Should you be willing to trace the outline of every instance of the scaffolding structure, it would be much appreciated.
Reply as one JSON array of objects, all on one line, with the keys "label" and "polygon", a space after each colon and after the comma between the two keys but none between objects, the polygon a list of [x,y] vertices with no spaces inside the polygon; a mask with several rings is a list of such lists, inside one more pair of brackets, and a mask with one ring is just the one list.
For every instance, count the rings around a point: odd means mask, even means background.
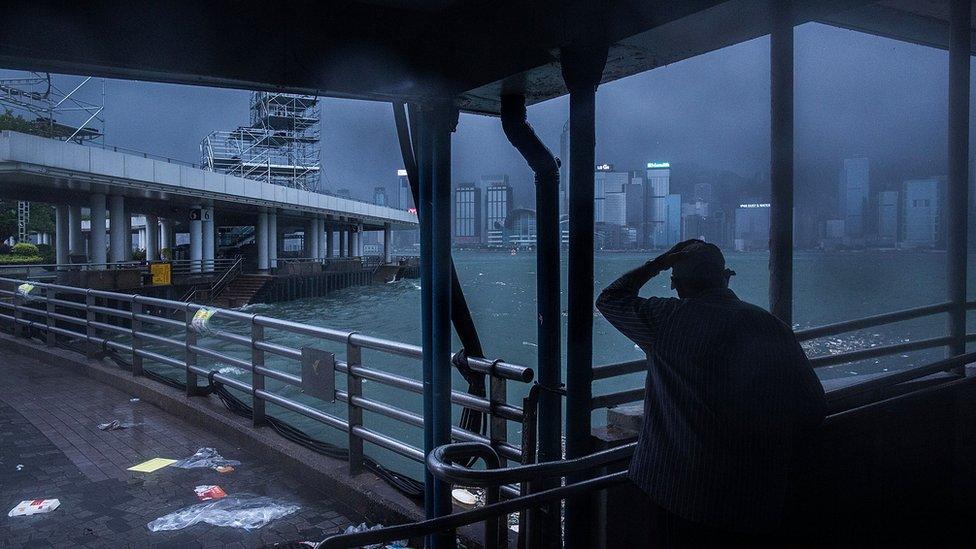
[{"label": "scaffolding structure", "polygon": [[319,188],[320,160],[319,156],[320,142],[318,124],[320,116],[318,98],[314,96],[265,92],[252,92],[250,100],[250,126],[230,131],[214,131],[201,141],[202,163],[206,169],[270,183],[317,192]]}]

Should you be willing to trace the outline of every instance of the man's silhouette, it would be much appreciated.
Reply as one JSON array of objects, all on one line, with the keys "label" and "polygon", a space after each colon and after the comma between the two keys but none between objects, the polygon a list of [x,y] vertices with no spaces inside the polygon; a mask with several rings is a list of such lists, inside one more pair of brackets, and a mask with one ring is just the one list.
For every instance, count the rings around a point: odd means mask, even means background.
[{"label": "man's silhouette", "polygon": [[[648,365],[644,422],[628,476],[652,499],[651,534],[660,546],[724,546],[765,541],[781,526],[794,448],[803,431],[819,425],[825,414],[825,394],[791,328],[763,309],[739,300],[727,285],[734,272],[726,268],[724,256],[715,245],[691,239],[617,279],[602,292],[596,304],[607,320],[646,352]],[[647,281],[669,268],[678,298],[641,297],[637,294]]]}]

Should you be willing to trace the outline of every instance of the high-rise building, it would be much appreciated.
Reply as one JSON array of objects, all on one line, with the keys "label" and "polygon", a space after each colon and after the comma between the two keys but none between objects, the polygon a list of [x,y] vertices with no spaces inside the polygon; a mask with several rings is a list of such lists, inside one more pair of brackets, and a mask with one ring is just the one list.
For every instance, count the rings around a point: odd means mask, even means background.
[{"label": "high-rise building", "polygon": [[764,250],[768,249],[768,245],[770,222],[770,203],[751,202],[741,204],[735,209],[734,246],[735,251]]},{"label": "high-rise building", "polygon": [[462,183],[455,188],[454,211],[454,240],[457,245],[477,245],[481,243],[482,227],[482,211],[481,190],[473,183]]},{"label": "high-rise building", "polygon": [[839,179],[839,208],[840,216],[845,222],[846,236],[852,238],[860,238],[864,236],[865,230],[865,216],[867,208],[869,188],[869,162],[867,158],[858,157],[844,160]]},{"label": "high-rise building", "polygon": [[623,187],[629,182],[629,175],[625,172],[615,172],[612,164],[602,164],[595,167],[594,178],[594,223],[600,223],[607,222],[605,218],[606,214],[606,197],[608,193],[619,193],[623,191]]},{"label": "high-rise building", "polygon": [[942,208],[941,183],[940,178],[932,178],[909,180],[904,182],[902,215],[903,221],[901,246],[908,247],[935,247],[941,243],[942,229],[941,218]]},{"label": "high-rise building", "polygon": [[374,190],[373,200],[373,204],[379,206],[388,206],[388,201],[386,191],[386,187],[375,187]]},{"label": "high-rise building", "polygon": [[623,192],[626,196],[626,225],[636,229],[637,233],[638,243],[643,244],[640,240],[640,236],[643,230],[645,216],[644,207],[644,199],[645,185],[643,185],[643,177],[635,178],[631,177],[630,182],[624,186]]},{"label": "high-rise building", "polygon": [[666,162],[651,162],[646,165],[645,214],[645,227],[644,231],[645,247],[663,247],[666,242],[667,207],[666,202],[667,197],[670,193],[670,164]]},{"label": "high-rise building", "polygon": [[626,193],[622,191],[610,192],[605,193],[604,219],[603,223],[619,226],[625,226],[627,223],[627,197]]},{"label": "high-rise building", "polygon": [[665,200],[666,209],[665,238],[664,246],[670,247],[681,241],[681,196],[677,194],[669,194]]},{"label": "high-rise building", "polygon": [[400,168],[397,172],[397,199],[396,208],[403,210],[409,210],[415,208],[413,201],[412,194],[406,170]]},{"label": "high-rise building", "polygon": [[482,182],[488,183],[485,187],[485,232],[489,246],[506,246],[504,235],[506,220],[513,207],[513,190],[506,176],[482,176]]},{"label": "high-rise building", "polygon": [[898,197],[899,193],[896,191],[883,191],[878,194],[878,239],[880,245],[891,246],[897,242],[898,236]]},{"label": "high-rise building", "polygon": [[709,183],[696,183],[694,186],[693,195],[692,199],[696,202],[702,202],[708,204],[714,202],[714,197],[713,186]]}]

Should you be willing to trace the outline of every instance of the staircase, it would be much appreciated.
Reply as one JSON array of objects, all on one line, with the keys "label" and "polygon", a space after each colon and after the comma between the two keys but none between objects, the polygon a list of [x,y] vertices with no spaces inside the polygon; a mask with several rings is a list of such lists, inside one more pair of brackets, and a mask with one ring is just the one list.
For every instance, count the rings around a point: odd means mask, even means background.
[{"label": "staircase", "polygon": [[213,299],[213,305],[224,308],[238,308],[250,304],[252,300],[271,278],[269,275],[257,274],[241,274],[230,283]]}]

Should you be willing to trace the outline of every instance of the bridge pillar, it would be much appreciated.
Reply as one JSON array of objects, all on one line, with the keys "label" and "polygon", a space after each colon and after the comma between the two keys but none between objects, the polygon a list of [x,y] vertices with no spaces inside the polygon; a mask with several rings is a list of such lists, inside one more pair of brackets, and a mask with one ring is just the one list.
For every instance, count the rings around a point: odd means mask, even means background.
[{"label": "bridge pillar", "polygon": [[325,233],[325,257],[330,260],[334,255],[334,236],[333,229],[332,225],[327,225]]},{"label": "bridge pillar", "polygon": [[102,194],[93,194],[90,198],[91,202],[90,209],[91,230],[90,231],[90,262],[98,264],[105,264],[107,261],[106,244],[106,233],[105,229],[106,221],[106,195]]},{"label": "bridge pillar", "polygon": [[305,230],[304,240],[305,248],[304,252],[309,258],[316,259],[319,257],[319,229],[318,218],[313,218],[308,221]]},{"label": "bridge pillar", "polygon": [[361,224],[357,226],[357,228],[355,235],[355,255],[360,257],[363,256],[363,227]]},{"label": "bridge pillar", "polygon": [[354,231],[354,227],[350,226],[347,231],[347,257],[355,257],[355,241],[357,233]]},{"label": "bridge pillar", "polygon": [[110,222],[109,226],[110,240],[110,258],[111,262],[121,262],[127,260],[126,248],[126,230],[127,224],[125,220],[125,200],[123,196],[119,195],[113,195],[109,197],[110,206]]},{"label": "bridge pillar", "polygon": [[325,228],[326,222],[324,218],[318,218],[318,226],[316,238],[318,239],[318,249],[319,253],[317,257],[319,259],[324,259],[326,256],[326,252],[327,248]]},{"label": "bridge pillar", "polygon": [[146,261],[156,261],[159,257],[158,253],[159,247],[159,223],[158,216],[151,214],[145,214],[145,243]]},{"label": "bridge pillar", "polygon": [[276,212],[273,211],[268,213],[269,241],[269,246],[268,250],[269,256],[269,269],[276,269],[278,265],[278,243],[279,235],[277,225],[277,219]]},{"label": "bridge pillar", "polygon": [[166,218],[160,220],[160,258],[162,258],[162,250],[168,250],[169,255],[172,259],[172,249],[175,243],[174,226],[174,222],[170,219],[164,219]]},{"label": "bridge pillar", "polygon": [[[190,272],[200,272],[203,255],[203,230],[201,219],[191,219],[189,222],[190,257],[191,263],[190,268]],[[199,204],[191,205],[191,209],[197,209],[202,211],[202,207]]]},{"label": "bridge pillar", "polygon": [[57,204],[55,207],[55,239],[56,263],[60,265],[69,263],[69,234],[68,206],[65,204]]},{"label": "bridge pillar", "polygon": [[262,272],[268,271],[269,267],[269,221],[267,212],[260,212],[258,215],[258,222],[256,228],[256,238],[258,270]]},{"label": "bridge pillar", "polygon": [[338,257],[342,258],[346,257],[347,251],[347,240],[348,232],[346,228],[341,225],[338,229],[338,246],[339,248],[338,253]]},{"label": "bridge pillar", "polygon": [[214,271],[215,245],[215,234],[214,209],[211,207],[202,209],[202,219],[201,223],[202,237],[202,271],[209,273]]},{"label": "bridge pillar", "polygon": [[67,230],[69,254],[79,255],[86,254],[84,238],[81,223],[82,219],[81,206],[78,204],[70,204],[67,206],[68,216],[68,225]]},{"label": "bridge pillar", "polygon": [[384,263],[388,264],[392,263],[391,232],[391,226],[389,223],[385,223],[383,231],[383,251]]}]

